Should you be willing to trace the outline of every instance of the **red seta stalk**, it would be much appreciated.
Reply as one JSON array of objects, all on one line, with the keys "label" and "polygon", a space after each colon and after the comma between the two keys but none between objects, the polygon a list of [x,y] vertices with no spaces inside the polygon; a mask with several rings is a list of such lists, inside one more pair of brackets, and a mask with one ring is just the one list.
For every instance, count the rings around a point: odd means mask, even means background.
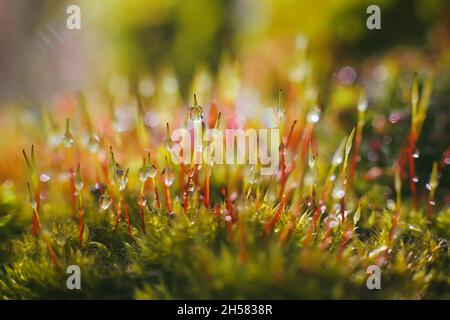
[{"label": "red seta stalk", "polygon": [[285,191],[286,175],[286,164],[285,160],[286,148],[284,144],[282,144],[284,143],[280,144],[280,150],[281,170],[281,181],[280,198],[280,202],[282,201],[284,196],[285,196],[284,191]]},{"label": "red seta stalk", "polygon": [[154,185],[155,198],[156,202],[157,208],[161,208],[161,206],[159,194],[158,189],[156,183],[153,183]]},{"label": "red seta stalk", "polygon": [[123,195],[121,195],[117,206],[116,221],[114,229],[114,231],[115,233],[118,227],[118,224],[121,218],[121,208],[123,202],[125,216],[127,224],[128,232],[128,233],[131,238],[131,228],[130,219],[126,203],[123,197]]},{"label": "red seta stalk", "polygon": [[164,183],[164,189],[166,204],[167,209],[169,214],[171,214],[173,210],[172,209],[172,204],[171,200],[169,187],[167,187]]},{"label": "red seta stalk", "polygon": [[123,198],[124,211],[127,224],[128,233],[130,237],[132,237],[131,230],[130,218],[127,207],[126,201]]},{"label": "red seta stalk", "polygon": [[77,208],[77,197],[75,185],[75,173],[73,169],[71,168],[69,169],[70,179],[70,185],[71,197],[72,211],[74,218],[76,215],[77,211],[76,206]]},{"label": "red seta stalk", "polygon": [[139,207],[140,211],[141,227],[144,234],[146,234],[145,227],[144,211],[143,200],[143,196],[142,191],[139,196]]}]

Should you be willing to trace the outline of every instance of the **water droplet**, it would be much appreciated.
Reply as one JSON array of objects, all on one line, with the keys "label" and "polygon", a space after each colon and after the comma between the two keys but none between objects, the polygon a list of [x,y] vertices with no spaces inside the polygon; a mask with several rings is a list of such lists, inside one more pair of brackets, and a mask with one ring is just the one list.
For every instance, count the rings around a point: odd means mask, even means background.
[{"label": "water droplet", "polygon": [[413,153],[412,156],[412,157],[416,159],[420,157],[420,151],[416,148]]},{"label": "water droplet", "polygon": [[189,117],[192,121],[197,122],[202,120],[203,118],[203,111],[201,107],[199,106],[194,106],[189,109]]},{"label": "water droplet", "polygon": [[139,203],[137,204],[143,207],[147,204],[147,201],[146,197],[139,197],[137,202]]},{"label": "water droplet", "polygon": [[152,178],[153,179],[157,174],[157,170],[156,166],[152,164],[151,166],[147,166],[146,170],[147,170],[148,177]]},{"label": "water droplet", "polygon": [[389,210],[394,211],[396,208],[396,202],[392,199],[388,199],[386,202],[386,206]]},{"label": "water droplet", "polygon": [[310,169],[313,169],[315,165],[316,161],[316,157],[311,150],[311,146],[310,149],[308,156],[308,167],[309,165]]},{"label": "water droplet", "polygon": [[75,188],[79,193],[82,190],[83,186],[83,182],[81,178],[77,175],[76,179],[75,180]]},{"label": "water droplet", "polygon": [[95,134],[91,134],[89,137],[88,144],[88,148],[91,153],[95,153],[98,151],[99,147],[99,139]]},{"label": "water droplet", "polygon": [[343,160],[343,152],[345,141],[346,140],[342,140],[342,141],[338,148],[334,154],[332,158],[332,164],[333,166],[337,166],[341,164]]},{"label": "water droplet", "polygon": [[72,147],[74,143],[74,139],[71,133],[69,132],[63,135],[63,143],[66,148],[70,148]]},{"label": "water droplet", "polygon": [[163,169],[162,174],[165,186],[168,187],[170,187],[173,183],[175,179],[173,171],[170,167],[167,166]]},{"label": "water droplet", "polygon": [[230,215],[227,215],[225,218],[226,221],[229,222],[233,219],[232,218]]},{"label": "water droplet", "polygon": [[307,116],[307,120],[308,122],[313,124],[317,123],[320,119],[321,112],[319,108],[317,107],[314,108],[314,109],[309,112]]},{"label": "water droplet", "polygon": [[281,153],[284,157],[287,153],[287,148],[285,144],[284,143],[280,143],[279,149],[280,155]]},{"label": "water droplet", "polygon": [[48,174],[44,173],[43,172],[40,176],[40,181],[44,182],[44,183],[49,181],[51,178]]},{"label": "water droplet", "polygon": [[171,139],[169,138],[170,139],[166,139],[164,144],[167,151],[170,152],[173,150],[174,146],[174,145]]},{"label": "water droplet", "polygon": [[71,133],[70,128],[70,121],[67,117],[66,122],[66,128],[62,138],[63,139],[63,143],[66,148],[70,148],[72,147],[74,143],[74,139]]},{"label": "water droplet", "polygon": [[61,143],[62,139],[62,137],[58,134],[51,134],[48,138],[48,140],[49,144],[53,146],[57,146]]},{"label": "water droplet", "polygon": [[418,183],[419,182],[419,178],[416,176],[415,177],[414,176],[412,180],[414,183]]},{"label": "water droplet", "polygon": [[357,110],[360,112],[362,112],[366,111],[368,106],[368,102],[366,98],[364,97],[360,99],[357,106]]},{"label": "water droplet", "polygon": [[125,173],[125,174],[122,175],[119,182],[119,192],[123,192],[128,182],[128,170],[129,172],[128,168]]},{"label": "water droplet", "polygon": [[105,190],[105,192],[101,197],[101,209],[103,210],[107,210],[109,207],[112,201],[111,198],[107,192]]},{"label": "water droplet", "polygon": [[435,206],[436,203],[434,202],[436,201],[430,200],[429,203],[431,206]]},{"label": "water droplet", "polygon": [[189,192],[193,192],[195,189],[195,184],[191,181],[190,181],[187,188]]},{"label": "water droplet", "polygon": [[345,195],[345,191],[343,186],[342,183],[340,183],[338,182],[332,192],[332,197],[336,199],[340,199],[344,198]]},{"label": "water droplet", "polygon": [[338,223],[336,219],[332,219],[329,224],[329,228],[332,229],[336,229],[338,225]]},{"label": "water droplet", "polygon": [[145,166],[144,166],[139,169],[139,179],[143,184],[148,178],[148,174]]},{"label": "water droplet", "polygon": [[261,176],[259,170],[257,168],[253,168],[251,171],[249,178],[249,183],[253,185],[259,183]]}]

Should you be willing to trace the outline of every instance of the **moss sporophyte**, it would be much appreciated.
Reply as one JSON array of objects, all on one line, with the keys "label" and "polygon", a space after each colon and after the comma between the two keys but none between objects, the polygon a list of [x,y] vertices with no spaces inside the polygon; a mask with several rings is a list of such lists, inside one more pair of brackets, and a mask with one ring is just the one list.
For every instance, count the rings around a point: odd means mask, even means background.
[{"label": "moss sporophyte", "polygon": [[[91,117],[88,101],[82,94],[77,96],[79,117],[72,115],[62,125],[44,109],[44,139],[28,152],[23,151],[27,173],[24,187],[29,217],[24,220],[31,229],[10,237],[8,262],[0,275],[0,296],[8,298],[46,297],[47,292],[56,292],[63,297],[68,294],[58,288],[64,264],[77,264],[92,285],[80,294],[89,297],[114,296],[113,292],[97,292],[106,282],[121,297],[167,298],[246,297],[425,297],[444,288],[448,273],[448,247],[444,236],[450,212],[440,204],[439,181],[446,162],[436,159],[423,190],[417,187],[415,162],[419,158],[417,146],[431,93],[431,80],[426,80],[421,90],[416,76],[411,89],[412,119],[406,146],[399,152],[396,160],[382,169],[383,181],[373,183],[361,172],[364,165],[361,155],[367,150],[365,138],[368,100],[364,93],[359,93],[354,105],[357,120],[341,134],[324,142],[320,130],[321,121],[327,112],[310,87],[285,96],[280,89],[271,127],[251,126],[255,121],[239,122],[233,107],[216,101],[202,108],[196,95],[192,104],[185,109],[184,122],[179,124],[175,117],[160,128],[148,128],[143,120],[147,106],[142,97],[136,96],[137,110],[134,128],[125,133],[117,131],[115,111],[110,109],[102,116]],[[382,284],[387,290],[369,294],[365,286],[366,270],[369,265],[378,265],[387,280]],[[300,97],[308,101],[301,113],[295,113],[292,106]],[[326,291],[316,286],[324,282],[332,284],[334,290]],[[411,199],[405,194],[404,181],[409,180]],[[0,208],[17,208],[21,206],[0,202]],[[5,186],[1,188],[3,199],[11,199]],[[65,127],[57,140],[54,132],[61,127]],[[0,229],[9,222],[0,218]],[[37,291],[33,294],[27,289],[31,284]],[[302,281],[308,281],[306,286],[294,285]],[[308,98],[295,96],[308,93]]]}]

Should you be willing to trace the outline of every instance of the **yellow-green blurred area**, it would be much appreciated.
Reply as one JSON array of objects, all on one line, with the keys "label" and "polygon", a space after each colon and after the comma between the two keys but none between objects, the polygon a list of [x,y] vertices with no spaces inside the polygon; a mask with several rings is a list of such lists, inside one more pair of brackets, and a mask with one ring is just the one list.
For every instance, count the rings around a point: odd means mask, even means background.
[{"label": "yellow-green blurred area", "polygon": [[[157,77],[160,73],[174,72],[185,103],[190,95],[191,82],[196,71],[203,67],[215,75],[224,59],[236,60],[241,70],[241,80],[271,94],[287,81],[290,70],[297,78],[302,69],[292,71],[296,46],[307,46],[315,78],[325,84],[341,67],[351,63],[356,68],[365,60],[391,50],[407,47],[426,51],[428,63],[448,47],[449,6],[446,0],[406,0],[388,1],[356,0],[281,0],[242,1],[180,0],[97,0],[93,1],[17,0],[2,0],[0,7],[0,45],[2,49],[0,56],[0,97],[2,101],[20,97],[32,103],[42,103],[52,94],[89,87],[115,75],[149,74]],[[65,23],[68,16],[66,9],[71,3],[81,7],[82,30],[67,30]],[[381,30],[366,29],[367,7],[375,3],[381,7]]]}]

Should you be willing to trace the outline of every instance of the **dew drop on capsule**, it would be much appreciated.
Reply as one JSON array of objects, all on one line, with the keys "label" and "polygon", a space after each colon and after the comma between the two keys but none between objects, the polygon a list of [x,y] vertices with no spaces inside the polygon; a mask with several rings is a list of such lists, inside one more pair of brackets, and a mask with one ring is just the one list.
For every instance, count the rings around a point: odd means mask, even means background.
[{"label": "dew drop on capsule", "polygon": [[70,123],[69,119],[66,119],[66,128],[65,133],[64,133],[62,138],[64,146],[67,148],[71,148],[72,147],[74,143],[74,139],[71,133],[70,128]]},{"label": "dew drop on capsule", "polygon": [[141,167],[139,170],[139,179],[142,183],[146,182],[146,181],[148,177],[148,173],[146,169],[146,167]]},{"label": "dew drop on capsule", "polygon": [[157,170],[156,166],[152,164],[151,166],[147,166],[147,173],[148,177],[152,178],[153,179],[157,174]]},{"label": "dew drop on capsule", "polygon": [[89,137],[88,144],[88,148],[91,153],[96,153],[98,151],[99,147],[99,139],[96,135],[92,134]]},{"label": "dew drop on capsule", "polygon": [[170,167],[165,167],[162,173],[164,181],[164,183],[166,187],[170,187],[173,183],[175,179],[173,171]]},{"label": "dew drop on capsule", "polygon": [[203,112],[202,107],[198,106],[194,106],[189,109],[189,117],[192,121],[197,122],[202,120],[203,116]]},{"label": "dew drop on capsule", "polygon": [[78,174],[75,180],[75,188],[79,193],[82,190],[83,186],[83,182],[80,176]]},{"label": "dew drop on capsule", "polygon": [[316,162],[316,158],[314,154],[313,154],[311,150],[310,151],[308,155],[308,167],[309,165],[310,169],[313,169],[314,167]]},{"label": "dew drop on capsule", "polygon": [[169,139],[166,139],[164,144],[167,151],[170,152],[173,150],[174,146],[172,141],[169,137]]},{"label": "dew drop on capsule", "polygon": [[74,142],[74,140],[72,134],[70,132],[63,134],[63,143],[66,148],[71,148],[73,146]]},{"label": "dew drop on capsule", "polygon": [[119,183],[119,192],[122,192],[125,188],[128,182],[128,169],[125,174],[121,176]]},{"label": "dew drop on capsule", "polygon": [[107,210],[109,207],[112,201],[111,198],[108,193],[105,192],[105,194],[101,196],[101,209],[103,210]]}]

